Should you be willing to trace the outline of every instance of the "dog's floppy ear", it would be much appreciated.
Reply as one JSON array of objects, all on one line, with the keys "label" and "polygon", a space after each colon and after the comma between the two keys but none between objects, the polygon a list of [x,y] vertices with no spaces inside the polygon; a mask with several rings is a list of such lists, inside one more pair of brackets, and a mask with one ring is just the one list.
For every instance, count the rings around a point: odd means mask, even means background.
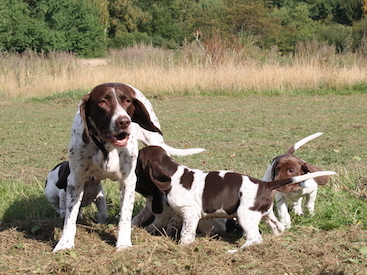
[{"label": "dog's floppy ear", "polygon": [[[327,177],[329,176],[320,176],[322,177],[318,177],[314,178],[315,182],[319,185],[323,185],[327,184],[329,178]],[[314,172],[321,171],[323,170],[314,165],[307,163],[305,163],[305,167],[306,166],[308,171],[310,172]]]},{"label": "dog's floppy ear", "polygon": [[309,173],[311,172],[309,168],[309,167],[308,163],[304,162],[302,164],[302,170],[304,174]]},{"label": "dog's floppy ear", "polygon": [[157,191],[153,194],[152,205],[152,212],[156,214],[161,214],[163,211],[163,206],[162,193],[158,190],[154,190]]},{"label": "dog's floppy ear", "polygon": [[162,134],[161,130],[155,126],[151,120],[150,116],[148,111],[142,102],[135,98],[133,100],[133,104],[135,108],[132,118],[132,122],[133,121],[137,123],[143,128],[150,131],[155,132]]},{"label": "dog's floppy ear", "polygon": [[149,165],[149,175],[154,184],[158,187],[159,190],[164,191],[169,191],[171,187],[171,178],[162,168],[158,162],[159,161],[151,161]]},{"label": "dog's floppy ear", "polygon": [[89,144],[89,137],[90,137],[88,125],[87,121],[86,106],[88,101],[90,97],[90,94],[87,94],[82,98],[81,103],[79,109],[80,114],[82,121],[84,125],[84,129],[82,137],[83,141],[85,144]]},{"label": "dog's floppy ear", "polygon": [[279,158],[274,158],[276,159],[273,159],[272,163],[271,176],[271,180],[274,180],[276,176],[277,168],[279,162]]}]

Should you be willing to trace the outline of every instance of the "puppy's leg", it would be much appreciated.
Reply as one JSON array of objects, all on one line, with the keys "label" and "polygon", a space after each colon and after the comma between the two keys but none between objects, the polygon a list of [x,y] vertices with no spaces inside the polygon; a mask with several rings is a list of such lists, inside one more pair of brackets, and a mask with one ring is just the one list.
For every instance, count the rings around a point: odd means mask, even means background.
[{"label": "puppy's leg", "polygon": [[146,229],[148,232],[152,233],[156,231],[159,231],[162,235],[167,228],[167,226],[172,215],[175,214],[173,210],[167,205],[166,204],[163,208],[163,209],[162,213],[158,214],[155,214],[155,217],[153,223],[147,226]]},{"label": "puppy's leg", "polygon": [[154,216],[151,210],[152,197],[148,197],[146,203],[144,207],[132,220],[132,225],[140,227],[141,226],[149,220],[154,219]]},{"label": "puppy's leg", "polygon": [[308,194],[306,196],[305,206],[308,211],[308,213],[312,216],[314,216],[315,206],[316,199],[317,195],[317,184],[315,188],[315,189]]},{"label": "puppy's leg", "polygon": [[181,232],[180,245],[184,245],[192,243],[195,239],[196,231],[200,217],[200,210],[193,209],[192,207],[188,207],[180,210],[183,211],[179,214],[182,216],[183,220],[183,224]]},{"label": "puppy's leg", "polygon": [[292,207],[295,213],[295,214],[300,216],[303,215],[302,204],[303,198],[301,197],[299,198],[295,201],[292,203]]},{"label": "puppy's leg", "polygon": [[[106,200],[101,186],[100,190],[96,197],[95,203],[97,207],[98,211],[97,218],[97,222],[100,223],[105,223],[108,217],[107,213]],[[100,183],[99,183],[100,185],[102,184]]]},{"label": "puppy's leg", "polygon": [[278,221],[274,214],[272,207],[269,211],[269,213],[262,218],[268,225],[274,235],[282,235],[285,229],[284,225]]},{"label": "puppy's leg", "polygon": [[84,184],[79,184],[85,182],[85,179],[80,179],[73,174],[70,174],[68,178],[68,183],[66,195],[66,211],[63,230],[61,237],[55,248],[54,248],[53,252],[57,252],[57,251],[66,249],[70,249],[74,247],[74,242],[76,231],[76,223],[84,191]]},{"label": "puppy's leg", "polygon": [[288,210],[287,204],[287,200],[285,196],[280,192],[276,192],[275,197],[277,212],[279,220],[284,226],[286,228],[291,228],[291,219]]}]

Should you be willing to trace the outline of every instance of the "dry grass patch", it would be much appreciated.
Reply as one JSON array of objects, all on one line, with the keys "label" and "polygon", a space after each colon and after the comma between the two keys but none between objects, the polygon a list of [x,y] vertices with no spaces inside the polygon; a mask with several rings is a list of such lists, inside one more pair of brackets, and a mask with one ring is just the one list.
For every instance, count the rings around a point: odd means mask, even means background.
[{"label": "dry grass patch", "polygon": [[[78,247],[74,250],[54,254],[50,252],[50,242],[47,237],[31,234],[28,228],[1,228],[0,238],[2,241],[0,270],[1,274],[24,274],[28,273],[51,274],[245,274],[364,274],[366,266],[367,231],[355,226],[345,230],[322,231],[315,228],[305,227],[298,227],[281,237],[275,237],[265,234],[265,242],[233,255],[225,253],[227,249],[236,245],[229,242],[226,236],[216,239],[205,237],[198,238],[193,244],[183,247],[178,246],[175,242],[166,237],[151,236],[144,229],[133,229],[133,248],[120,252],[116,252],[110,242],[115,240],[111,235],[117,231],[116,226],[91,224],[87,226],[78,225],[76,243]],[[56,238],[60,235],[60,227],[53,228],[47,224],[39,231],[48,232]],[[234,242],[244,242],[242,238]]]},{"label": "dry grass patch", "polygon": [[69,54],[63,53],[37,54],[33,52],[27,52],[23,54],[0,54],[0,93],[12,98],[17,97],[28,97],[53,94],[65,91],[83,89],[89,90],[96,85],[107,82],[119,82],[128,83],[139,88],[147,95],[181,95],[185,94],[194,95],[206,94],[231,95],[254,94],[290,94],[320,91],[324,92],[337,91],[341,93],[348,93],[353,90],[364,91],[366,84],[366,57],[359,53],[346,53],[337,55],[332,47],[326,48],[315,46],[311,47],[299,46],[299,50],[296,55],[283,56],[275,50],[263,51],[251,47],[240,50],[223,49],[221,53],[214,53],[209,57],[203,53],[197,45],[187,45],[181,49],[175,51],[155,48],[143,45],[136,46],[117,51],[111,51],[105,59],[81,59]]}]

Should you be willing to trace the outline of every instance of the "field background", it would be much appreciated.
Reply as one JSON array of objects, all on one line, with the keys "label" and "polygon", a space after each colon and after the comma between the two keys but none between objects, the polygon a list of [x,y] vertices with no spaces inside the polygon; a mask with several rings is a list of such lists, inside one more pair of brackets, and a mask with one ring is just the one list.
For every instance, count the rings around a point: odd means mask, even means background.
[{"label": "field background", "polygon": [[[31,63],[23,63],[22,69],[28,69],[29,82],[25,81],[27,76],[13,77],[16,62],[26,62],[26,57],[13,56],[13,63],[9,63],[7,81],[1,79],[0,131],[0,274],[240,274],[365,274],[367,254],[366,167],[367,149],[366,74],[366,68],[356,61],[340,66],[333,63],[309,62],[282,65],[278,61],[271,63],[255,63],[242,72],[235,66],[217,66],[200,64],[185,66],[183,62],[171,66],[153,66],[133,70],[111,61],[97,60],[95,65],[69,57],[44,60],[30,54],[37,66],[33,68]],[[227,169],[261,178],[272,158],[285,152],[293,143],[306,136],[321,131],[323,135],[298,150],[297,155],[311,163],[339,173],[327,185],[319,188],[315,217],[293,217],[293,227],[280,237],[273,237],[265,226],[261,226],[264,243],[230,256],[225,251],[243,244],[244,240],[236,232],[220,237],[200,237],[191,245],[182,248],[165,236],[151,236],[142,229],[133,229],[133,248],[120,252],[114,250],[118,209],[118,184],[107,180],[104,184],[108,201],[109,219],[106,225],[95,224],[95,207],[84,208],[84,218],[78,224],[75,250],[54,254],[50,253],[61,234],[62,222],[44,198],[43,191],[45,175],[59,162],[66,159],[71,124],[80,97],[96,85],[110,80],[133,84],[149,97],[161,122],[166,142],[172,146],[181,148],[202,147],[208,150],[200,155],[178,158],[177,161],[190,167],[206,170]],[[77,70],[53,75],[51,70],[40,73],[41,63],[50,66],[51,61],[59,65],[54,67],[60,72],[69,68],[65,62],[75,62]],[[137,196],[135,213],[144,201]],[[169,61],[165,54],[160,61]],[[2,66],[8,60],[1,59]],[[146,53],[139,50],[136,55]],[[114,53],[123,56],[124,52]]]}]

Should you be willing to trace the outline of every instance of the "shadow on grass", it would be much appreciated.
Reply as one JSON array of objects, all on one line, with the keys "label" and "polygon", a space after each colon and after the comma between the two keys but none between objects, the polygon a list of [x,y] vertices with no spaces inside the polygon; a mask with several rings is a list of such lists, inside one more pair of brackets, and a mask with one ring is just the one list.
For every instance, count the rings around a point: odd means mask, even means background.
[{"label": "shadow on grass", "polygon": [[[6,210],[0,223],[0,232],[15,228],[18,232],[22,232],[25,238],[30,239],[34,239],[38,241],[50,243],[53,247],[57,243],[59,235],[63,227],[63,220],[47,201],[44,196],[40,196],[36,197],[32,197],[19,199],[13,202]],[[116,238],[113,233],[114,227],[109,222],[117,224],[114,218],[108,220],[106,224],[95,224],[95,219],[91,216],[96,213],[90,213],[93,211],[86,211],[86,215],[82,218],[78,219],[77,224],[78,227],[83,229],[89,233],[92,232],[100,236],[101,239],[110,245],[115,246]]]}]

